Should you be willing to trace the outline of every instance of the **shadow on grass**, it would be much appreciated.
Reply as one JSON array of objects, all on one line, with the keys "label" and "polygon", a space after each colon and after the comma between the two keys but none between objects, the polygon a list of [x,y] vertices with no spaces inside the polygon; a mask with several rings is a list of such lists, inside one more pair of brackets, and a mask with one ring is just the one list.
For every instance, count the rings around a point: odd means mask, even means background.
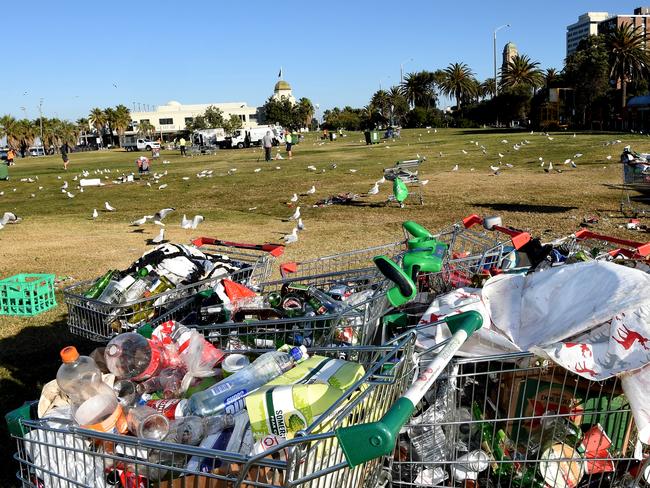
[{"label": "shadow on grass", "polygon": [[47,325],[26,327],[13,336],[0,340],[0,367],[5,368],[10,377],[0,379],[0,412],[2,416],[0,423],[0,458],[1,462],[0,475],[0,486],[5,487],[20,486],[15,477],[19,465],[13,461],[13,456],[16,451],[16,440],[9,437],[4,415],[20,406],[26,401],[38,399],[43,385],[54,378],[61,362],[59,351],[67,345],[75,345],[82,354],[88,354],[101,344],[91,342],[69,333],[65,319]]},{"label": "shadow on grass", "polygon": [[483,208],[488,208],[497,211],[506,211],[530,213],[541,213],[545,214],[560,213],[566,212],[570,210],[574,210],[578,208],[574,206],[548,205],[544,205],[513,203],[481,203],[473,205],[475,206]]}]

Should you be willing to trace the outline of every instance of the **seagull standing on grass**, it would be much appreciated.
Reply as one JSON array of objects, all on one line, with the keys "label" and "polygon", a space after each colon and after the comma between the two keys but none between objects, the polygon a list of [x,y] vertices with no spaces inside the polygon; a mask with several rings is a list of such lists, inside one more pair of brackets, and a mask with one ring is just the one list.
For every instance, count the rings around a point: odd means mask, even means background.
[{"label": "seagull standing on grass", "polygon": [[295,227],[294,227],[291,234],[285,235],[283,239],[286,244],[290,244],[296,242],[298,239],[297,233],[299,228]]},{"label": "seagull standing on grass", "polygon": [[97,209],[93,209],[92,217],[93,219],[97,219],[99,215]]},{"label": "seagull standing on grass", "polygon": [[155,244],[160,244],[162,241],[163,243],[164,237],[165,229],[163,228],[161,228],[159,234],[150,241]]},{"label": "seagull standing on grass", "polygon": [[110,204],[107,200],[105,203],[105,209],[110,212],[112,212],[116,211],[116,209],[110,205]]},{"label": "seagull standing on grass", "polygon": [[301,217],[300,208],[302,207],[298,206],[293,214],[290,218],[290,220],[297,220]]}]

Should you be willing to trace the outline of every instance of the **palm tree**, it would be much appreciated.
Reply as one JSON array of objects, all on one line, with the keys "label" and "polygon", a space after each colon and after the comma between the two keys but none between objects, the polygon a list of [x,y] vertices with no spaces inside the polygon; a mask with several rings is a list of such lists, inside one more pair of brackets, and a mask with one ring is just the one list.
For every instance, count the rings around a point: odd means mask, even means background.
[{"label": "palm tree", "polygon": [[549,88],[551,84],[552,84],[556,83],[559,79],[559,75],[558,71],[554,68],[547,68],[543,75],[544,80],[546,88]]},{"label": "palm tree", "polygon": [[626,104],[627,90],[627,83],[631,81],[642,77],[647,74],[650,63],[650,58],[645,49],[645,35],[638,29],[629,24],[618,27],[606,36],[606,44],[609,55],[609,64],[611,68],[610,75],[621,85],[621,107],[625,108]]},{"label": "palm tree", "polygon": [[507,63],[502,74],[502,82],[505,87],[513,87],[522,85],[534,89],[541,85],[543,77],[541,70],[539,68],[539,62],[534,62],[526,55],[516,55]]},{"label": "palm tree", "polygon": [[390,102],[388,93],[384,90],[379,90],[374,93],[371,99],[370,104],[380,115],[383,120],[387,120],[387,115],[390,109]]},{"label": "palm tree", "polygon": [[119,137],[123,136],[126,130],[131,123],[131,117],[129,109],[125,106],[121,104],[115,107],[114,114],[113,125],[117,132]]},{"label": "palm tree", "polygon": [[397,86],[392,86],[387,93],[391,115],[394,120],[392,122],[401,125],[403,122],[409,109],[408,102],[402,93],[402,90]]},{"label": "palm tree", "polygon": [[147,120],[143,120],[138,126],[138,134],[139,134],[143,136],[149,136],[155,132],[155,128],[153,124],[152,124]]},{"label": "palm tree", "polygon": [[0,138],[7,137],[7,143],[9,146],[13,146],[16,140],[17,134],[17,121],[13,116],[9,115],[3,115],[0,119]]},{"label": "palm tree", "polygon": [[488,78],[480,84],[479,88],[480,96],[485,99],[486,98],[495,96],[496,92],[496,86],[494,78]]},{"label": "palm tree", "polygon": [[436,96],[434,87],[435,81],[435,74],[427,71],[421,71],[419,72],[406,74],[403,81],[400,86],[402,93],[409,103],[414,107],[423,107],[430,108],[432,101],[435,101]]},{"label": "palm tree", "polygon": [[462,99],[468,96],[472,96],[476,88],[476,82],[472,70],[464,63],[452,63],[444,70],[445,76],[440,85],[442,92],[446,95],[455,97],[458,109],[461,109]]},{"label": "palm tree", "polygon": [[108,126],[108,130],[110,137],[110,144],[112,145],[114,141],[113,136],[114,136],[113,132],[115,128],[116,116],[116,112],[114,108],[110,107],[103,110],[106,118],[106,125]]},{"label": "palm tree", "polygon": [[91,110],[89,115],[89,119],[90,123],[94,126],[97,132],[97,137],[102,138],[103,129],[107,121],[105,112],[101,108],[96,107]]},{"label": "palm tree", "polygon": [[301,117],[303,123],[305,127],[309,127],[311,123],[315,111],[314,107],[312,103],[308,98],[303,97],[298,100],[298,111]]}]

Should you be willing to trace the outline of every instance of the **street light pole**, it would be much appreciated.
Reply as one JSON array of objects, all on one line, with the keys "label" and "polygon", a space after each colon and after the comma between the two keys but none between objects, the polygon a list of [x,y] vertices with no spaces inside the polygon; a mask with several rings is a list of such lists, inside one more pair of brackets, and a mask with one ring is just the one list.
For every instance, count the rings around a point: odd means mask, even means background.
[{"label": "street light pole", "polygon": [[494,71],[495,93],[495,98],[498,94],[498,90],[497,69],[497,32],[502,29],[510,26],[510,24],[506,24],[501,26],[500,26],[494,30],[493,35],[493,55]]},{"label": "street light pole", "polygon": [[40,133],[40,140],[41,146],[44,151],[43,133],[42,112],[42,106],[44,99],[40,97],[39,108],[39,113]]},{"label": "street light pole", "polygon": [[413,58],[409,58],[409,59],[404,61],[401,63],[400,64],[400,84],[403,83],[403,65],[409,62],[413,61]]}]

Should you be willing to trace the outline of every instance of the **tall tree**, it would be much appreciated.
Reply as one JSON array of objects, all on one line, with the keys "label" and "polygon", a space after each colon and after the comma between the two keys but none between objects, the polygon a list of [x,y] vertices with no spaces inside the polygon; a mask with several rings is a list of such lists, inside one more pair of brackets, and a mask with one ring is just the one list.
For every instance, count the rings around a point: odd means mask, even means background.
[{"label": "tall tree", "polygon": [[225,120],[223,116],[223,112],[218,108],[213,105],[208,106],[203,115],[203,118],[208,129],[209,128],[220,128],[224,127]]},{"label": "tall tree", "polygon": [[526,55],[517,54],[506,65],[502,75],[502,83],[505,88],[515,87],[521,85],[534,89],[541,85],[543,78],[542,72],[539,68],[539,62],[533,61]]},{"label": "tall tree", "polygon": [[110,144],[113,144],[114,140],[113,139],[113,130],[115,129],[116,113],[114,108],[110,107],[103,110],[106,118],[106,124],[108,128],[108,131],[110,139]]},{"label": "tall tree", "polygon": [[150,137],[155,131],[155,127],[152,123],[147,120],[143,120],[138,126],[138,134],[143,136],[146,137]]},{"label": "tall tree", "polygon": [[390,113],[393,119],[391,122],[399,125],[403,125],[405,121],[405,118],[409,110],[408,102],[402,93],[401,88],[394,86],[388,90],[388,99],[390,106]]},{"label": "tall tree", "polygon": [[222,124],[226,134],[230,135],[236,130],[242,128],[242,121],[239,116],[235,114],[231,114],[228,120],[227,120]]},{"label": "tall tree", "polygon": [[460,110],[463,98],[467,96],[471,96],[476,89],[476,82],[472,70],[464,63],[452,63],[444,70],[445,76],[444,80],[441,82],[440,87],[443,93],[448,96],[454,96],[459,110]]},{"label": "tall tree", "polygon": [[556,69],[551,67],[552,68],[547,68],[543,75],[545,86],[546,88],[550,88],[554,84],[558,82],[560,78],[560,75]]},{"label": "tall tree", "polygon": [[118,134],[118,136],[122,136],[131,123],[131,117],[129,109],[121,104],[116,106],[114,112],[114,118],[113,123],[114,127]]},{"label": "tall tree", "polygon": [[370,101],[369,108],[374,111],[378,112],[383,122],[387,122],[390,109],[390,101],[388,93],[384,90],[379,90],[373,94]]},{"label": "tall tree", "polygon": [[89,120],[90,122],[96,130],[98,137],[102,138],[104,128],[107,122],[106,114],[101,108],[95,107],[90,111],[89,116]]},{"label": "tall tree", "polygon": [[402,93],[413,107],[423,107],[428,108],[435,104],[436,98],[435,86],[436,80],[436,75],[428,71],[418,71],[420,72],[408,73],[405,75],[404,80],[400,85]]},{"label": "tall tree", "polygon": [[296,109],[298,110],[301,121],[304,127],[309,127],[311,123],[315,110],[313,105],[309,98],[303,97],[298,100]]},{"label": "tall tree", "polygon": [[496,86],[495,79],[492,77],[488,78],[481,83],[479,87],[479,93],[482,98],[490,98],[496,95]]},{"label": "tall tree", "polygon": [[17,120],[13,116],[9,115],[3,115],[0,119],[0,138],[7,137],[7,142],[11,147],[15,143],[18,128],[17,125]]},{"label": "tall tree", "polygon": [[639,29],[629,24],[626,24],[615,29],[606,36],[606,44],[609,54],[610,76],[620,84],[621,88],[621,108],[625,108],[627,95],[627,85],[629,82],[647,75],[650,64],[650,58],[645,47],[645,34]]}]

